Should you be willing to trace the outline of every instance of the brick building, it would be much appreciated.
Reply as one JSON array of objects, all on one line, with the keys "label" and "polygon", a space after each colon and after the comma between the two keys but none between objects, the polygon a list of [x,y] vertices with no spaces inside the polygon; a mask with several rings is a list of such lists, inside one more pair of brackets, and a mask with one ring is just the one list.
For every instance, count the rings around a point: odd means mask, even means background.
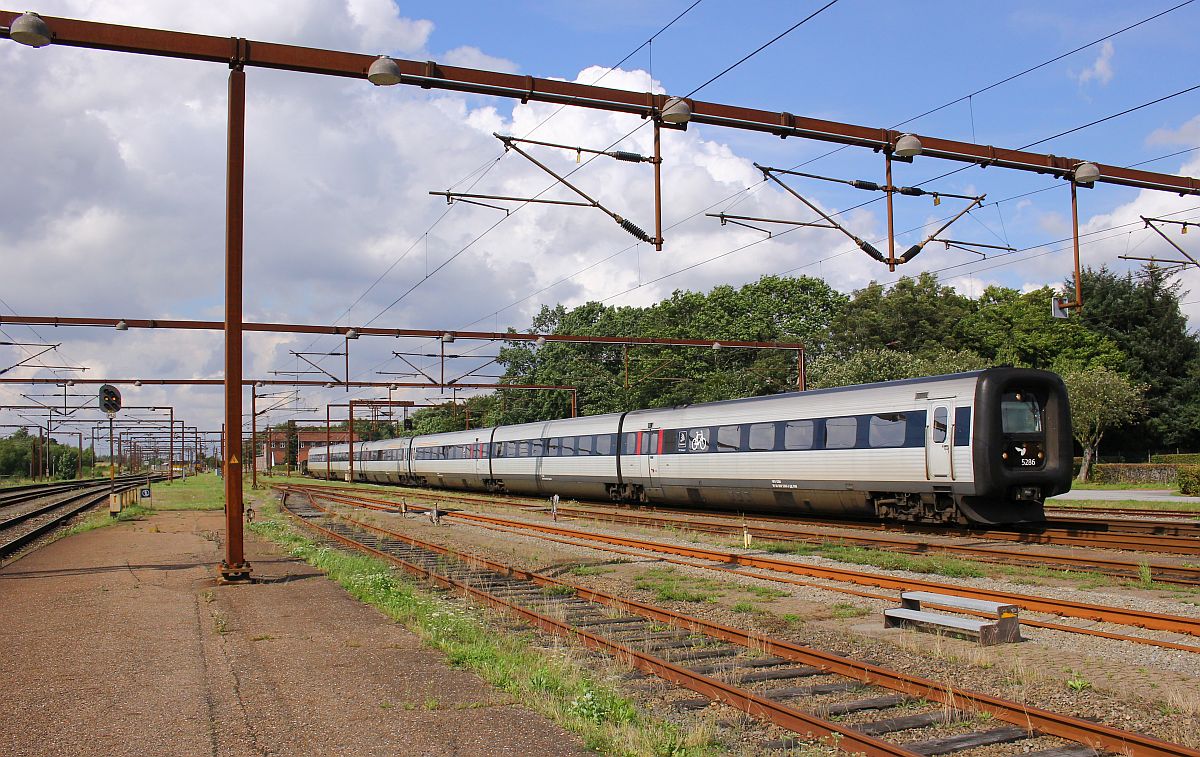
[{"label": "brick building", "polygon": [[[259,471],[272,466],[285,466],[287,458],[288,432],[282,430],[272,429],[268,432],[259,432],[258,443],[263,449],[256,459]],[[297,429],[296,434],[298,446],[297,455],[298,465],[307,460],[309,450],[314,447],[324,447],[328,443],[333,444],[346,443],[350,433],[345,430],[331,430],[327,437],[325,429]],[[355,434],[354,441],[360,441],[359,435]]]}]

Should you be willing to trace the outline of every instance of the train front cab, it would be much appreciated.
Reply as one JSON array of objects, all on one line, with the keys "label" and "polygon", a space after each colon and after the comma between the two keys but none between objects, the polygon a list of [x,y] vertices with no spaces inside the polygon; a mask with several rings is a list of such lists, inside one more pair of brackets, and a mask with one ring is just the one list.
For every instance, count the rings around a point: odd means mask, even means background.
[{"label": "train front cab", "polygon": [[1073,448],[1068,394],[1061,378],[1052,372],[1029,369],[1006,368],[983,371],[977,384],[971,450],[975,481],[972,494],[961,497],[958,506],[970,521],[978,523],[1038,522],[1044,520],[1044,499],[1070,490]]}]

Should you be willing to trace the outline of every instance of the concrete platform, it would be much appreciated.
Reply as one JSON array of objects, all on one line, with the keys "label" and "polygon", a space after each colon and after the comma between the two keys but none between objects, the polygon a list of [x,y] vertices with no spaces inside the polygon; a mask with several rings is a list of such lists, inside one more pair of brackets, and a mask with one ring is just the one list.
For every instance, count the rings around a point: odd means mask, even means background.
[{"label": "concrete platform", "polygon": [[215,581],[223,519],[220,512],[171,512],[62,539],[0,570],[3,651],[0,655],[0,754],[10,757],[41,755],[233,755],[587,755],[576,738],[468,673],[448,667],[440,654],[422,647],[417,637],[370,607],[360,604],[310,566],[276,554],[272,546],[247,535],[247,556],[263,584],[218,587]]}]

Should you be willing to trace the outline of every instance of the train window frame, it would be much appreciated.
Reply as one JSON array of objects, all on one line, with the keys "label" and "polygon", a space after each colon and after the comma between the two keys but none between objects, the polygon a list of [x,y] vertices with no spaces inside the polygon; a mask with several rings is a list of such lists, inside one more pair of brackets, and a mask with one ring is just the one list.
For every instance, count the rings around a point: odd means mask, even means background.
[{"label": "train window frame", "polygon": [[560,456],[576,456],[577,452],[577,441],[576,437],[562,437],[560,441]]},{"label": "train window frame", "polygon": [[[859,425],[857,416],[839,416],[825,419],[824,449],[831,450],[853,449],[857,447]],[[844,430],[849,430],[848,441]]]},{"label": "train window frame", "polygon": [[613,454],[613,448],[614,434],[601,434],[596,437],[595,451],[597,455],[610,456]]},{"label": "train window frame", "polygon": [[621,454],[624,455],[632,456],[637,454],[637,446],[638,432],[623,432],[621,442]]},{"label": "train window frame", "polygon": [[743,444],[742,424],[729,424],[717,427],[716,432],[713,436],[714,442],[712,446],[717,453],[742,452]]},{"label": "train window frame", "polygon": [[[888,413],[876,413],[869,416],[868,425],[868,447],[875,449],[904,447],[907,438],[908,416],[905,412],[892,412]],[[879,434],[887,434],[886,438],[880,438]]]},{"label": "train window frame", "polygon": [[579,456],[593,456],[595,453],[594,449],[596,439],[596,435],[581,435],[577,437],[577,447],[576,454]]},{"label": "train window frame", "polygon": [[[804,451],[814,449],[816,438],[816,424],[814,420],[810,419],[797,419],[784,422],[783,449],[787,451]],[[794,446],[792,439],[792,432],[803,428],[807,428],[807,442],[802,446]]]},{"label": "train window frame", "polygon": [[[745,450],[751,452],[774,451],[776,447],[778,439],[778,431],[776,422],[750,423],[746,434]],[[763,444],[761,439],[756,446],[755,439],[756,432],[761,433],[764,429],[769,431],[770,435],[769,440],[769,444]]]},{"label": "train window frame", "polygon": [[940,405],[934,408],[933,415],[931,422],[931,428],[933,435],[932,442],[936,444],[942,444],[946,442],[949,434],[949,408],[944,405]]},{"label": "train window frame", "polygon": [[[1015,390],[1002,393],[1000,402],[1001,432],[1006,435],[1031,434],[1039,434],[1044,433],[1045,427],[1044,417],[1045,411],[1040,400],[1035,393],[1027,390]],[[1028,418],[1034,419],[1034,427],[1029,429],[1028,424],[1010,426],[1010,418],[1017,420],[1013,415],[1017,412],[1025,412]],[[1028,412],[1032,406],[1035,412]]]}]

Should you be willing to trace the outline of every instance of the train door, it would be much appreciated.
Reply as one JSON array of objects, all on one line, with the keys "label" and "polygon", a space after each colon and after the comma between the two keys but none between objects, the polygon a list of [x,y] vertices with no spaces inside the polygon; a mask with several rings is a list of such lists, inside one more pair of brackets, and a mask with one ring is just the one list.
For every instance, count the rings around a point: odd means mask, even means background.
[{"label": "train door", "polygon": [[644,460],[643,470],[646,480],[646,492],[649,497],[662,497],[662,491],[659,476],[660,458],[663,451],[663,429],[653,429],[653,424],[648,424],[647,430],[641,432],[641,440],[640,459]]},{"label": "train door", "polygon": [[953,461],[954,421],[955,410],[953,398],[930,399],[928,406],[926,440],[926,460],[927,478],[932,481],[943,480],[949,481],[954,479]]}]

